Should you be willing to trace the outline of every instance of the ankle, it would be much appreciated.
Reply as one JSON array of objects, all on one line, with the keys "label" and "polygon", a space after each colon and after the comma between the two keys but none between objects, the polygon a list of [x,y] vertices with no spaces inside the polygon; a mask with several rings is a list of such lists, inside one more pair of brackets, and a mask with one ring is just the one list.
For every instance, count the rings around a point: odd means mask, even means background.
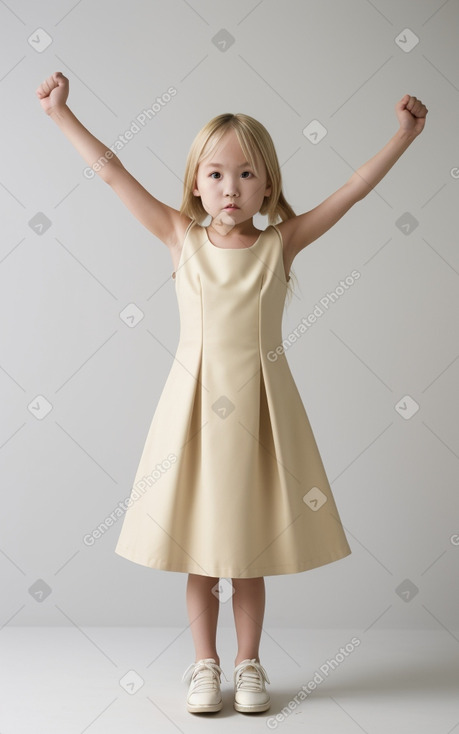
[{"label": "ankle", "polygon": [[202,656],[196,656],[195,661],[196,664],[199,660],[211,658],[218,664],[216,665],[220,665],[220,660],[219,656],[215,653],[211,653],[207,654],[203,654]]},{"label": "ankle", "polygon": [[254,659],[258,662],[260,662],[259,657],[257,654],[244,654],[240,655],[238,654],[235,660],[235,667],[244,660],[248,659],[252,660]]}]

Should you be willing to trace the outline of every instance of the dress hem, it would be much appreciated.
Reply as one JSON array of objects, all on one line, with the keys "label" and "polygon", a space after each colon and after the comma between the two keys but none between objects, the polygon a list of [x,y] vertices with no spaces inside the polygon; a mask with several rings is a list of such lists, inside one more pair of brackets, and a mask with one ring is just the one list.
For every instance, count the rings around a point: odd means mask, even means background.
[{"label": "dress hem", "polygon": [[118,555],[134,563],[154,569],[173,572],[185,573],[189,573],[218,578],[252,578],[262,576],[270,576],[275,575],[300,573],[309,570],[340,560],[350,555],[352,552],[350,548],[341,548],[310,560],[304,563],[294,564],[284,564],[277,567],[261,568],[252,569],[249,575],[241,575],[241,572],[227,567],[218,572],[215,568],[209,573],[202,573],[202,569],[196,566],[192,566],[185,564],[181,565],[167,562],[160,559],[155,559],[151,561],[146,561],[128,550],[119,548],[113,551]]}]

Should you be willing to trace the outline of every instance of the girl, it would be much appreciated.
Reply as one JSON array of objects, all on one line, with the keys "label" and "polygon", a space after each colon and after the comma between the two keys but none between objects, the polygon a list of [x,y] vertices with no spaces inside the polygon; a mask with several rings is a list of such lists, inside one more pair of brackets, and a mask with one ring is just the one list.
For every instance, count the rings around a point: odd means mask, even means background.
[{"label": "girl", "polygon": [[[279,164],[271,137],[263,125],[247,115],[221,114],[210,121],[196,136],[187,159],[182,203],[179,211],[162,203],[146,191],[124,167],[116,155],[87,131],[66,105],[70,82],[58,71],[35,90],[43,108],[86,160],[134,214],[170,251],[180,314],[181,333],[176,357],[163,390],[147,436],[115,552],[131,561],[154,568],[188,573],[186,598],[196,657],[183,676],[189,683],[187,707],[190,712],[214,712],[222,709],[220,660],[215,646],[219,601],[232,597],[238,647],[233,675],[236,710],[249,713],[268,710],[271,702],[264,683],[270,681],[258,655],[265,605],[264,575],[296,573],[332,562],[351,553],[307,416],[282,348],[281,323],[294,257],[336,223],[357,202],[365,198],[424,128],[427,109],[420,100],[407,94],[394,106],[400,127],[382,150],[354,173],[344,185],[315,208],[297,217],[283,196]],[[263,232],[255,228],[253,218],[257,212],[268,216],[269,225]],[[207,228],[200,225],[208,214],[212,219]]]}]

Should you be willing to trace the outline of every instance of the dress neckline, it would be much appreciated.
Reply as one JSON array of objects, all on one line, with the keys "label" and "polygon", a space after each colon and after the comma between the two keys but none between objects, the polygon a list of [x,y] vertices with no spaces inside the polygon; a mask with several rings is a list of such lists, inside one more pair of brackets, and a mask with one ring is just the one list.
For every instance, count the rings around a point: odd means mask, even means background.
[{"label": "dress neckline", "polygon": [[240,251],[249,250],[255,247],[258,243],[262,236],[266,230],[261,231],[259,236],[255,242],[250,246],[239,248],[233,248],[227,247],[227,248],[215,246],[210,240],[207,231],[207,227],[203,227],[205,232],[207,241],[214,249],[221,250]]}]

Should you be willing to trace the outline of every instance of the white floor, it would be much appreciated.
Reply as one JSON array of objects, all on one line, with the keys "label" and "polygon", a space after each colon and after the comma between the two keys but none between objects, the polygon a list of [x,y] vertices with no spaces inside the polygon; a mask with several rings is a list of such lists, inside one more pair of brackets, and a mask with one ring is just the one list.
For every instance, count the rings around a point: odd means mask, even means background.
[{"label": "white floor", "polygon": [[[219,627],[218,646],[222,668],[229,680],[222,683],[224,710],[215,714],[194,715],[187,712],[185,705],[187,687],[180,677],[194,658],[190,633],[181,629],[90,627],[26,628],[6,626],[0,633],[0,734],[131,734],[213,732],[270,732],[310,732],[316,734],[459,734],[459,634],[445,631],[368,631],[360,635],[350,630],[271,629],[263,634],[260,659],[270,678],[271,709],[266,713],[248,715],[236,712],[232,705],[232,673],[235,651],[235,629]],[[307,692],[306,700],[300,700],[299,690]],[[360,639],[360,644],[351,643],[353,637]]]}]

